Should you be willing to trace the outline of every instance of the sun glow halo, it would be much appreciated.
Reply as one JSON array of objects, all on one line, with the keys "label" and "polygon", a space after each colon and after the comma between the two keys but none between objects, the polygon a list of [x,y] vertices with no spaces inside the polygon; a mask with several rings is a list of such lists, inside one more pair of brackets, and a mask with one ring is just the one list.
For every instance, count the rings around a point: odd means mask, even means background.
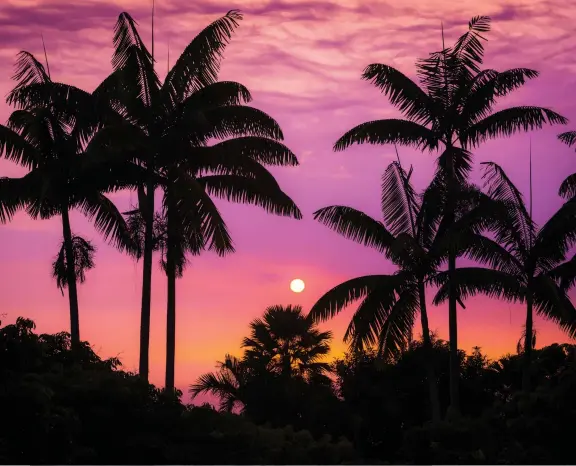
[{"label": "sun glow halo", "polygon": [[305,284],[303,280],[299,279],[293,279],[290,284],[290,288],[293,292],[298,293],[302,292],[305,288]]}]

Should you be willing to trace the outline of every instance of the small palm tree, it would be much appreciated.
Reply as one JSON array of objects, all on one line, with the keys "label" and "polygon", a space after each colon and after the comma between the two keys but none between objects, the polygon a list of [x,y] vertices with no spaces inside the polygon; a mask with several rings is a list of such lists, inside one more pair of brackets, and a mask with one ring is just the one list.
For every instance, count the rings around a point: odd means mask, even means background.
[{"label": "small palm tree", "polygon": [[[14,179],[5,178],[0,180],[0,222],[6,222],[20,209],[25,209],[31,217],[46,219],[61,215],[63,232],[63,257],[57,261],[57,278],[62,286],[65,272],[70,306],[71,340],[75,348],[80,343],[78,298],[77,293],[77,271],[82,270],[75,266],[82,259],[75,254],[75,240],[71,230],[69,212],[75,208],[94,221],[95,228],[121,249],[132,248],[133,243],[122,214],[104,193],[130,187],[128,167],[117,165],[118,171],[111,170],[111,166],[102,163],[106,158],[106,151],[99,138],[95,136],[87,144],[85,140],[99,128],[96,99],[90,94],[65,84],[53,82],[39,62],[29,53],[21,51],[17,64],[18,69],[15,79],[19,81],[8,100],[21,108],[12,113],[6,126],[0,125],[0,155],[31,170],[25,177]],[[77,104],[82,100],[83,106]]]},{"label": "small palm tree", "polygon": [[[139,214],[144,219],[143,278],[141,329],[140,375],[147,378],[148,362],[152,252],[154,248],[154,191],[160,187],[163,192],[162,215],[166,229],[164,265],[168,280],[168,315],[166,388],[170,391],[174,382],[175,314],[175,283],[185,267],[187,252],[195,255],[206,249],[225,255],[234,251],[231,238],[224,222],[210,195],[233,201],[258,205],[273,213],[300,218],[301,213],[289,197],[283,193],[273,177],[262,165],[297,165],[298,161],[292,152],[280,142],[283,136],[277,122],[263,112],[243,104],[252,100],[249,91],[237,82],[216,82],[223,50],[242,17],[237,11],[231,11],[205,29],[189,44],[161,84],[154,70],[154,60],[138,34],[136,22],[126,13],[121,14],[115,28],[113,65],[115,70],[102,94],[108,96],[109,101],[125,118],[120,135],[131,135],[144,143],[145,147],[135,161],[148,171],[147,181],[139,187]],[[223,140],[210,146],[209,141]]]},{"label": "small palm tree", "polygon": [[318,375],[324,374],[330,371],[330,365],[322,360],[330,351],[329,343],[332,338],[332,332],[320,332],[312,318],[304,316],[301,306],[271,306],[267,308],[262,318],[255,319],[250,324],[251,333],[249,337],[244,338],[242,345],[245,351],[245,359],[250,366],[272,372],[288,378],[295,377],[301,377],[307,380]]},{"label": "small palm tree", "polygon": [[[475,147],[489,139],[543,127],[547,123],[567,123],[565,118],[549,109],[531,106],[516,107],[493,111],[496,101],[522,86],[529,80],[539,76],[536,70],[517,68],[502,72],[491,69],[481,70],[484,55],[483,34],[490,31],[490,17],[476,16],[468,23],[468,31],[458,39],[454,46],[446,48],[442,43],[442,51],[433,53],[427,58],[416,63],[420,86],[395,68],[382,64],[372,64],[366,68],[362,77],[377,86],[404,115],[407,119],[388,119],[372,121],[360,124],[346,133],[335,143],[334,150],[343,150],[355,143],[384,144],[402,144],[432,151],[444,147],[441,166],[446,172],[448,179],[447,200],[444,212],[447,224],[453,223],[452,217],[457,199],[458,174],[456,168],[459,159],[470,157],[467,150]],[[457,296],[453,288],[449,300],[449,336],[451,348],[451,365],[450,388],[451,406],[455,413],[459,413],[459,365],[457,341]],[[453,275],[456,268],[456,254],[452,251],[448,260],[449,274]]]},{"label": "small palm tree", "polygon": [[203,393],[209,393],[218,397],[220,401],[219,410],[223,412],[232,412],[236,409],[244,410],[247,402],[244,393],[249,382],[250,375],[250,370],[245,362],[231,355],[227,354],[222,362],[217,362],[217,372],[212,372],[201,375],[196,382],[196,383],[190,386],[190,392],[193,398]]},{"label": "small palm tree", "polygon": [[[576,310],[567,294],[568,290],[575,282],[575,259],[565,260],[570,247],[576,242],[576,197],[569,200],[539,229],[535,225],[519,191],[499,165],[488,161],[484,175],[489,196],[506,207],[508,215],[501,227],[495,231],[495,240],[484,240],[491,246],[486,251],[485,261],[490,263],[491,268],[479,267],[461,267],[454,273],[453,282],[457,293],[462,299],[481,293],[491,296],[526,303],[525,341],[523,345],[524,366],[522,387],[527,392],[531,387],[530,369],[534,335],[533,328],[533,312],[555,322],[572,337],[576,337]],[[447,273],[440,273],[434,278],[440,287],[434,301],[436,305],[448,299],[449,290]]]},{"label": "small palm tree", "polygon": [[[72,244],[75,274],[79,283],[84,283],[85,279],[85,272],[95,267],[94,258],[96,247],[89,241],[79,236],[72,235]],[[68,274],[66,256],[66,246],[63,240],[59,251],[52,265],[53,273],[53,277],[56,281],[58,287],[64,296],[64,289],[67,285],[67,280]]]},{"label": "small palm tree", "polygon": [[252,415],[268,404],[262,401],[266,397],[273,403],[277,403],[280,397],[285,396],[291,382],[302,382],[311,386],[315,384],[330,384],[330,380],[327,376],[331,369],[331,365],[321,360],[330,352],[329,343],[332,337],[331,332],[320,332],[310,318],[303,315],[301,306],[272,306],[267,308],[262,318],[253,320],[250,324],[251,332],[243,341],[244,354],[241,360],[226,354],[225,361],[217,363],[217,371],[202,375],[190,388],[190,392],[194,398],[202,393],[210,393],[220,398],[220,410],[229,412],[238,407],[243,411],[253,408]]}]

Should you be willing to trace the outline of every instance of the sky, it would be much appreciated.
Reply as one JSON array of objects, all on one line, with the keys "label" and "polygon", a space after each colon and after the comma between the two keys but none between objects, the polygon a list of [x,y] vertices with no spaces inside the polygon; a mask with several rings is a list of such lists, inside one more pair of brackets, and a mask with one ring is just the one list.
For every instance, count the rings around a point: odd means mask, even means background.
[{"label": "sky", "polygon": [[[557,192],[560,182],[576,169],[576,153],[556,140],[557,133],[576,128],[576,43],[573,38],[576,3],[555,0],[486,0],[481,4],[473,0],[370,0],[246,0],[241,3],[234,0],[156,0],[155,47],[160,77],[165,76],[169,48],[172,61],[202,28],[231,9],[240,9],[245,16],[225,53],[220,78],[246,84],[254,98],[252,105],[271,114],[282,126],[286,143],[299,158],[300,166],[272,169],[281,185],[300,207],[305,217],[300,221],[269,215],[255,207],[217,202],[233,236],[237,253],[223,259],[209,253],[194,259],[177,286],[176,386],[185,391],[198,375],[211,369],[227,352],[237,354],[250,321],[275,304],[300,304],[307,313],[315,300],[332,287],[355,276],[393,272],[395,268],[375,251],[346,240],[313,220],[312,213],[321,207],[337,204],[353,206],[379,219],[380,176],[395,156],[392,146],[358,146],[336,154],[331,147],[344,132],[363,121],[400,116],[374,86],[359,79],[364,68],[371,63],[388,63],[414,78],[414,60],[441,48],[441,22],[449,44],[465,31],[468,20],[475,15],[491,15],[494,24],[486,48],[486,66],[500,70],[525,66],[542,72],[540,77],[503,101],[502,105],[537,105],[549,107],[571,119],[573,124],[489,142],[474,152],[475,162],[497,161],[525,193],[528,185],[528,150],[531,140],[534,163],[534,217],[541,223],[562,204]],[[117,16],[127,10],[140,24],[141,36],[150,43],[151,0],[0,0],[0,95],[9,92],[17,52],[24,49],[43,58],[41,33],[45,40],[52,78],[91,91],[111,71],[112,33]],[[20,213],[10,224],[0,226],[0,312],[3,323],[13,323],[19,315],[34,319],[40,332],[69,330],[68,301],[51,278],[51,265],[62,238],[61,219],[34,221]],[[106,244],[80,214],[72,214],[72,230],[97,244],[96,266],[79,289],[81,335],[102,356],[119,356],[128,370],[136,370],[138,354],[141,266]],[[468,301],[466,310],[459,311],[459,346],[467,351],[478,345],[491,357],[514,351],[522,330],[524,307],[480,297]],[[153,278],[151,352],[151,382],[162,385],[165,353],[166,279],[156,267]],[[415,186],[423,189],[433,173],[435,156],[400,147],[403,165],[413,165]],[[345,347],[341,340],[353,309],[348,309],[323,327],[334,331],[333,354],[341,355]],[[568,340],[559,330],[537,318],[538,346]],[[447,307],[429,307],[431,328],[447,339]],[[0,160],[0,176],[23,176],[22,168]],[[124,209],[137,200],[135,194],[121,193],[112,198]],[[290,280],[297,277],[307,282],[305,291],[297,295],[289,290]],[[0,103],[0,120],[4,122],[12,109]],[[472,179],[480,180],[476,169]]]}]

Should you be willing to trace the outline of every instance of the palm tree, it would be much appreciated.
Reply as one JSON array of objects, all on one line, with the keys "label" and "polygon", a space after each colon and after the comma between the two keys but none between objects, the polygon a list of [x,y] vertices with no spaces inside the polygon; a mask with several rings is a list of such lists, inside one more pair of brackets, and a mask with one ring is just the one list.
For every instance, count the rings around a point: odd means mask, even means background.
[{"label": "palm tree", "polygon": [[[500,166],[487,161],[484,175],[488,189],[488,195],[505,206],[509,214],[506,223],[494,231],[495,240],[484,239],[492,245],[486,260],[492,267],[459,267],[453,276],[453,286],[457,295],[463,299],[481,293],[491,296],[526,303],[526,318],[523,349],[523,391],[531,391],[530,369],[534,335],[533,328],[533,311],[544,318],[555,322],[572,337],[576,337],[576,310],[567,294],[568,289],[574,284],[576,259],[565,260],[570,247],[576,242],[576,198],[569,199],[542,227],[537,228],[524,202],[522,195]],[[439,273],[434,279],[440,287],[433,303],[438,304],[449,298],[448,273]]]},{"label": "palm tree", "polygon": [[247,403],[245,397],[244,393],[249,382],[250,375],[250,370],[244,361],[226,353],[224,361],[217,361],[217,372],[212,372],[201,375],[196,382],[196,383],[190,386],[190,392],[193,398],[203,393],[211,393],[219,398],[219,410],[223,412],[232,412],[237,408],[243,411]]},{"label": "palm tree", "polygon": [[[71,229],[69,214],[75,208],[94,221],[96,229],[121,249],[132,247],[132,241],[123,216],[104,193],[131,186],[128,179],[131,172],[129,167],[119,165],[115,167],[122,172],[116,172],[102,162],[105,158],[106,150],[97,136],[86,142],[99,126],[98,119],[98,105],[92,95],[76,88],[52,81],[40,63],[28,52],[20,52],[15,79],[19,82],[9,96],[9,101],[20,108],[12,113],[6,126],[0,125],[0,152],[4,157],[29,169],[29,173],[23,177],[14,179],[0,178],[0,222],[6,222],[20,209],[25,209],[32,218],[46,219],[60,215],[62,219],[63,237],[63,253],[55,265],[59,285],[67,284],[70,305],[71,335],[72,344],[76,347],[80,344],[79,313],[77,290],[78,273],[84,269],[76,267],[83,259],[77,254],[80,250]],[[83,107],[77,104],[82,100]]]},{"label": "palm tree", "polygon": [[[410,182],[412,168],[407,174],[398,162],[393,162],[387,168],[382,178],[381,204],[384,222],[380,222],[353,208],[342,206],[332,206],[321,209],[314,213],[315,218],[344,236],[367,246],[373,247],[399,267],[399,271],[390,275],[374,275],[355,278],[342,283],[329,291],[317,301],[310,313],[313,319],[325,320],[333,317],[354,301],[362,300],[345,334],[345,340],[350,343],[354,352],[377,343],[379,356],[385,359],[398,356],[411,337],[415,316],[419,311],[421,319],[423,346],[427,355],[426,376],[429,385],[430,407],[433,421],[439,421],[441,417],[437,383],[432,360],[432,346],[425,295],[426,283],[434,277],[449,252],[446,248],[447,228],[439,222],[434,211],[443,209],[439,204],[444,197],[441,192],[445,185],[445,178],[442,172],[438,172],[431,185],[419,199]],[[460,193],[461,207],[457,220],[451,227],[452,231],[465,231],[459,245],[464,250],[477,251],[482,248],[482,237],[477,231],[478,221],[473,219],[482,208],[474,197],[479,197],[475,189],[462,184]]]},{"label": "palm tree", "polygon": [[[571,175],[570,175],[563,181],[559,190],[559,193],[562,197],[567,198],[576,196],[576,173]],[[576,145],[576,131],[568,131],[570,132],[565,132],[558,135],[558,139],[564,143],[571,147]]]},{"label": "palm tree", "polygon": [[[154,70],[153,59],[140,38],[134,20],[126,13],[121,14],[115,28],[113,65],[115,70],[107,91],[110,101],[125,118],[124,131],[145,142],[146,147],[136,161],[150,173],[146,186],[139,186],[139,212],[145,223],[140,373],[146,378],[148,360],[151,259],[154,246],[154,192],[158,186],[163,190],[162,217],[166,224],[166,233],[164,265],[168,280],[167,327],[167,359],[166,388],[171,391],[174,381],[175,315],[176,278],[181,275],[186,263],[186,253],[198,254],[206,248],[222,255],[233,252],[232,242],[224,222],[210,195],[233,201],[258,205],[273,213],[300,218],[301,213],[290,198],[283,193],[271,174],[261,165],[298,165],[296,157],[281,141],[283,136],[277,122],[263,112],[242,104],[252,100],[249,91],[237,82],[216,82],[223,49],[242,16],[236,11],[231,11],[201,32],[188,46],[161,83]],[[211,146],[207,144],[215,139],[226,139]]]},{"label": "palm tree", "polygon": [[[490,18],[485,16],[473,17],[468,26],[469,31],[460,37],[453,47],[443,47],[442,51],[433,53],[428,58],[418,61],[417,66],[420,86],[395,68],[382,64],[372,64],[366,68],[362,77],[377,86],[404,115],[407,119],[388,119],[372,121],[361,124],[347,132],[335,143],[334,150],[343,150],[356,143],[385,144],[401,144],[431,151],[443,148],[444,169],[448,177],[447,203],[444,213],[446,223],[451,225],[456,197],[457,174],[455,168],[459,158],[467,157],[467,150],[476,147],[487,139],[542,127],[547,123],[567,123],[565,118],[549,109],[531,106],[512,107],[493,112],[497,99],[505,96],[524,85],[529,80],[538,76],[538,72],[530,69],[518,68],[502,72],[491,69],[481,70],[484,51],[482,34],[490,31]],[[451,407],[456,415],[459,411],[459,363],[457,349],[457,295],[453,289],[449,299],[449,336],[451,348],[451,365],[450,388]],[[456,255],[453,250],[448,259],[449,275],[453,275],[456,268]]]},{"label": "palm tree", "polygon": [[217,371],[202,375],[190,388],[190,392],[194,398],[202,393],[210,393],[220,398],[220,410],[230,412],[235,408],[239,408],[243,411],[251,410],[252,415],[267,409],[268,403],[263,400],[268,399],[273,404],[278,403],[279,397],[286,396],[286,390],[290,393],[290,382],[303,382],[309,386],[316,384],[329,384],[331,380],[327,377],[331,365],[321,360],[330,352],[329,343],[332,337],[331,332],[320,332],[310,318],[303,315],[301,306],[272,306],[267,308],[262,318],[255,319],[250,324],[251,331],[249,337],[244,338],[242,345],[245,351],[241,359],[226,354],[224,361],[217,363]]},{"label": "palm tree", "polygon": [[265,371],[275,373],[287,378],[300,377],[309,380],[330,371],[330,365],[322,360],[330,351],[329,343],[332,338],[331,331],[321,332],[311,317],[303,314],[301,306],[282,306],[276,305],[267,308],[262,318],[257,318],[250,323],[251,332],[249,337],[244,338],[242,346],[245,350],[245,359],[250,366],[260,368]]}]

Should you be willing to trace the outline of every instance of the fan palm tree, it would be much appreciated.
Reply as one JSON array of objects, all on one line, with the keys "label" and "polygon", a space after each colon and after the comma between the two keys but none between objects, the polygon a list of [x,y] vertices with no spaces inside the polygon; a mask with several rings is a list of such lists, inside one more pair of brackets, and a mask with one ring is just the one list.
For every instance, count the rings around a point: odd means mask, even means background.
[{"label": "fan palm tree", "polygon": [[[252,100],[249,91],[237,82],[216,82],[223,50],[242,16],[237,11],[231,11],[201,32],[188,46],[161,83],[154,70],[152,57],[138,34],[136,22],[126,13],[121,14],[116,25],[114,38],[115,52],[112,62],[115,70],[107,91],[110,102],[125,118],[124,127],[127,133],[145,142],[146,148],[136,160],[150,173],[146,186],[139,186],[139,213],[144,219],[145,229],[140,372],[146,378],[148,359],[151,259],[154,246],[154,192],[158,186],[163,192],[162,215],[166,223],[166,234],[164,263],[168,281],[168,307],[166,389],[173,389],[174,371],[176,278],[182,274],[186,261],[186,253],[198,254],[206,248],[222,255],[233,252],[232,242],[225,224],[210,195],[233,201],[258,205],[273,213],[300,218],[301,213],[290,198],[283,193],[271,174],[261,165],[297,165],[298,161],[292,152],[280,142],[283,136],[277,122],[263,112],[242,104]],[[213,145],[207,144],[215,139],[225,140]]]},{"label": "fan palm tree", "polygon": [[[481,70],[484,52],[482,35],[490,30],[490,17],[478,16],[469,21],[468,32],[461,36],[453,47],[444,47],[416,64],[420,85],[393,67],[382,64],[372,64],[366,68],[362,78],[375,84],[404,115],[407,119],[388,119],[372,121],[361,124],[348,131],[335,143],[334,150],[343,150],[356,143],[383,144],[401,144],[432,151],[442,148],[449,185],[445,213],[447,224],[452,223],[453,204],[457,202],[455,193],[457,182],[456,164],[459,158],[467,157],[467,150],[472,149],[488,139],[543,127],[547,123],[567,123],[565,118],[549,109],[531,106],[516,107],[493,111],[497,99],[507,95],[539,75],[536,70],[517,68],[501,72],[491,69]],[[457,414],[459,410],[459,363],[457,349],[457,296],[454,289],[449,297],[449,336],[451,348],[450,398],[452,410]],[[451,276],[456,268],[456,254],[452,251],[448,260],[449,271]]]},{"label": "fan palm tree", "polygon": [[330,364],[321,361],[330,352],[329,343],[332,337],[331,332],[320,332],[313,321],[303,315],[301,306],[270,306],[261,319],[256,319],[250,323],[251,334],[243,340],[244,356],[240,359],[226,354],[224,361],[217,363],[217,371],[202,375],[190,389],[193,398],[202,393],[210,393],[220,398],[220,410],[229,412],[238,407],[244,412],[250,411],[252,415],[266,411],[269,404],[275,405],[284,397],[293,395],[291,383],[301,388],[300,382],[309,387],[330,384],[330,379],[326,376],[330,371]]},{"label": "fan palm tree", "polygon": [[249,337],[244,338],[242,345],[245,351],[245,359],[250,366],[280,375],[287,378],[301,377],[307,380],[326,373],[330,371],[330,365],[322,360],[330,351],[329,343],[333,337],[331,331],[321,332],[311,317],[303,314],[301,306],[280,306],[276,305],[267,308],[262,318],[255,319],[250,324],[251,333]]},{"label": "fan palm tree", "polygon": [[[576,337],[576,311],[567,294],[568,289],[575,283],[575,257],[566,262],[566,256],[570,248],[576,241],[576,198],[569,199],[543,226],[538,228],[533,221],[520,192],[499,165],[488,161],[484,164],[486,169],[484,174],[489,196],[506,207],[508,214],[507,222],[494,231],[495,240],[484,239],[491,244],[490,259],[491,268],[481,267],[459,267],[451,278],[457,295],[462,299],[481,293],[490,296],[526,303],[526,318],[523,349],[523,391],[531,390],[530,368],[534,334],[533,329],[533,311],[544,318],[555,322],[572,337]],[[440,287],[433,303],[438,304],[449,298],[449,278],[445,272],[436,275],[435,280]]]},{"label": "fan palm tree", "polygon": [[[568,176],[562,183],[559,192],[560,196],[567,198],[576,196],[576,173]],[[576,146],[576,131],[568,131],[570,132],[565,132],[558,135],[558,139],[569,146]]]},{"label": "fan palm tree", "polygon": [[[0,180],[0,222],[6,222],[20,209],[25,209],[31,217],[46,219],[61,215],[63,232],[63,256],[58,259],[54,269],[60,285],[66,284],[70,303],[71,337],[72,344],[76,347],[80,344],[78,295],[77,290],[78,272],[84,269],[76,267],[82,260],[71,228],[69,214],[71,210],[77,209],[94,222],[96,229],[121,249],[133,247],[131,236],[122,215],[104,193],[131,186],[127,179],[134,175],[129,166],[117,165],[118,173],[103,162],[106,151],[99,138],[95,136],[86,144],[86,139],[95,132],[99,125],[96,99],[90,94],[65,84],[53,82],[39,62],[28,52],[20,52],[15,79],[19,82],[9,96],[9,101],[20,107],[12,113],[6,126],[0,125],[0,155],[31,170],[23,177],[14,179],[4,178]],[[63,283],[63,272],[67,277]]]}]

